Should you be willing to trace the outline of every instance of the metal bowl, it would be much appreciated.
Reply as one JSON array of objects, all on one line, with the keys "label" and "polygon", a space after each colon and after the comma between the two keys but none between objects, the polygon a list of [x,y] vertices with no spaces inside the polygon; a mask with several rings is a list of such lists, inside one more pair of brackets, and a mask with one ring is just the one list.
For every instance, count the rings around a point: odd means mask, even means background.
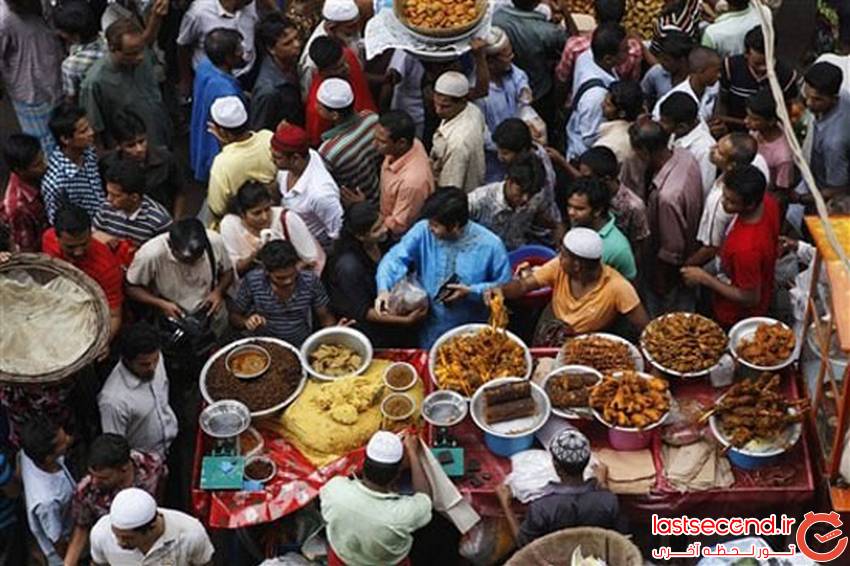
[{"label": "metal bowl", "polygon": [[[301,348],[300,353],[307,373],[314,378],[325,381],[333,381],[346,377],[362,374],[371,364],[373,357],[373,348],[369,339],[361,331],[341,326],[334,326],[317,331],[306,339]],[[338,345],[350,348],[360,355],[362,361],[360,365],[354,372],[341,376],[328,376],[313,369],[310,363],[310,355],[323,344]]]},{"label": "metal bowl", "polygon": [[[667,368],[654,360],[644,345],[644,336],[649,326],[648,324],[640,336],[640,350],[652,366],[661,372],[673,376],[687,378],[704,376],[708,374],[718,367],[722,354],[718,357],[717,361],[711,366],[704,369],[688,372],[680,372]],[[674,314],[678,315],[695,316],[708,320],[716,325],[717,323],[699,314],[678,312],[676,313],[671,313],[660,316],[649,323],[651,324]]]},{"label": "metal bowl", "polygon": [[551,404],[548,397],[543,389],[535,383],[531,382],[531,393],[537,409],[535,415],[528,417],[497,423],[491,425],[487,423],[484,417],[486,402],[483,394],[486,389],[509,383],[524,381],[525,379],[517,377],[507,377],[493,380],[483,385],[475,392],[470,403],[470,412],[473,420],[478,427],[486,433],[500,438],[515,439],[531,436],[545,424],[551,415]]},{"label": "metal bowl", "polygon": [[[664,423],[669,416],[672,408],[672,395],[668,388],[667,396],[670,403],[670,407],[664,415],[657,421],[643,428],[631,427],[626,427],[616,426],[611,424],[603,418],[602,414],[595,409],[591,408],[594,417],[607,428],[616,431],[630,433],[643,433],[658,427]],[[656,376],[642,372],[634,372],[644,379],[652,379]],[[614,372],[611,377],[618,379],[624,372]]]},{"label": "metal bowl", "polygon": [[490,8],[488,0],[476,0],[477,14],[475,20],[463,25],[450,28],[432,28],[417,26],[410,23],[403,12],[408,0],[393,0],[393,13],[396,18],[404,27],[406,31],[416,38],[422,41],[441,42],[454,42],[470,36],[483,24],[486,15]]},{"label": "metal bowl", "polygon": [[[762,446],[749,448],[745,447],[739,448],[731,445],[728,439],[721,429],[718,417],[713,414],[709,419],[710,429],[719,442],[728,448],[730,461],[740,467],[748,469],[752,469],[773,463],[773,459],[794,447],[801,437],[802,431],[802,421],[788,425],[781,435],[771,443],[766,443]],[[789,408],[788,414],[798,414],[794,408]]]},{"label": "metal bowl", "polygon": [[[381,403],[380,408],[382,416],[390,420],[397,421],[402,421],[408,419],[415,413],[417,406],[416,401],[409,395],[405,393],[391,393],[385,397]],[[387,411],[386,406],[391,400],[396,398],[405,398],[410,404],[410,410],[404,414],[396,415],[392,415]]]},{"label": "metal bowl", "polygon": [[[569,340],[577,340],[586,339],[594,337],[602,338],[625,344],[629,348],[635,367],[635,371],[643,371],[645,365],[643,356],[638,348],[633,344],[627,340],[617,335],[601,332],[585,334],[569,338]],[[556,368],[564,367],[566,365],[563,356],[563,346],[557,353],[555,365]]]},{"label": "metal bowl", "polygon": [[743,339],[747,339],[753,336],[761,324],[773,325],[778,323],[788,330],[793,332],[793,330],[785,324],[778,320],[767,317],[752,317],[740,321],[732,327],[729,333],[729,348],[732,355],[739,363],[748,368],[759,371],[777,371],[782,369],[794,362],[798,355],[799,349],[799,340],[795,340],[795,345],[794,349],[788,358],[777,364],[770,366],[760,366],[747,361],[737,354],[737,350],[740,343]]},{"label": "metal bowl", "polygon": [[[459,326],[447,331],[438,338],[429,351],[428,364],[429,375],[435,388],[439,389],[440,385],[437,380],[436,375],[436,371],[437,353],[442,345],[453,337],[463,334],[473,334],[483,329],[491,327],[487,324],[479,323],[472,323]],[[522,376],[517,376],[526,380],[530,379],[533,369],[533,362],[530,350],[526,344],[517,336],[511,332],[506,330],[505,332],[508,337],[519,345],[523,350],[526,363],[526,373]]]},{"label": "metal bowl", "polygon": [[280,339],[268,337],[250,337],[234,341],[223,347],[210,356],[201,371],[199,378],[199,388],[203,398],[208,404],[216,403],[209,394],[206,387],[206,379],[208,371],[215,361],[222,356],[226,356],[232,349],[245,344],[274,344],[288,349],[295,354],[302,367],[302,375],[298,385],[291,395],[276,405],[267,409],[251,412],[250,417],[259,417],[271,415],[286,407],[300,395],[306,384],[305,364],[300,352],[294,346]]},{"label": "metal bowl", "polygon": [[438,427],[448,427],[453,426],[459,423],[465,418],[468,413],[468,401],[460,394],[454,391],[448,390],[439,390],[431,393],[422,401],[421,413],[426,422]]},{"label": "metal bowl", "polygon": [[[406,391],[414,387],[419,378],[416,368],[410,364],[405,362],[396,362],[389,365],[384,372],[382,378],[385,385],[391,390],[397,392],[401,392]],[[393,385],[389,380],[389,376],[392,371],[407,371],[410,378],[409,383],[401,387]]]},{"label": "metal bowl", "polygon": [[[236,377],[240,379],[254,379],[264,374],[270,366],[271,362],[271,357],[267,349],[257,344],[245,344],[230,350],[227,354],[225,360],[225,367]],[[262,356],[265,361],[264,366],[256,372],[242,373],[236,371],[232,368],[231,364],[234,357],[244,353],[256,353]]]},{"label": "metal bowl", "polygon": [[239,401],[226,399],[211,403],[201,413],[199,417],[199,423],[203,432],[212,438],[225,439],[239,436],[250,426],[251,416],[248,407]]},{"label": "metal bowl", "polygon": [[[243,471],[243,478],[250,481],[257,481],[263,483],[268,482],[276,476],[277,472],[277,466],[273,460],[266,456],[260,455],[256,455],[246,459]],[[265,478],[258,478],[250,477],[247,471],[250,464],[259,461],[269,464],[271,467],[271,471]]]},{"label": "metal bowl", "polygon": [[[549,398],[547,386],[550,379],[564,374],[591,374],[597,376],[597,385],[602,379],[602,373],[588,366],[578,365],[565,365],[550,372],[542,381],[540,385]],[[552,413],[560,417],[568,419],[573,419],[592,418],[593,415],[589,407],[557,408],[552,404]]]}]

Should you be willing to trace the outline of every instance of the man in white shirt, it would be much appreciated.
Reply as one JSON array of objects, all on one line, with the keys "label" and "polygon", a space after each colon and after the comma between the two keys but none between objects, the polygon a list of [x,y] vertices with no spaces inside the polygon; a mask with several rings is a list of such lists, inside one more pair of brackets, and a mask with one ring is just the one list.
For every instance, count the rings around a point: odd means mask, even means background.
[{"label": "man in white shirt", "polygon": [[50,421],[46,415],[35,415],[23,425],[21,432],[22,452],[20,456],[21,477],[23,482],[28,525],[45,557],[48,566],[62,566],[73,524],[71,504],[76,484],[65,464],[64,457],[73,439],[59,426]]},{"label": "man in white shirt", "polygon": [[128,566],[159,565],[200,566],[212,563],[214,548],[203,526],[197,519],[178,511],[158,508],[155,499],[142,489],[129,488],[117,493],[110,507],[110,513],[99,520],[92,529],[90,537],[92,562],[96,565]]},{"label": "man in white shirt", "polygon": [[332,243],[339,235],[341,229],[343,213],[338,186],[325,166],[321,156],[315,150],[309,149],[309,139],[307,133],[300,127],[289,124],[281,124],[277,129],[271,143],[271,151],[273,160],[278,169],[277,181],[282,197],[281,203],[283,207],[298,214],[307,226],[311,233],[327,252],[330,248]]},{"label": "man in white shirt", "polygon": [[719,82],[722,66],[722,60],[715,50],[703,47],[695,47],[690,53],[688,59],[690,72],[687,79],[674,86],[670,91],[656,102],[652,113],[653,119],[657,121],[660,117],[660,106],[673,92],[683,92],[691,96],[699,104],[699,117],[707,123],[712,119],[719,94],[720,87]]},{"label": "man in white shirt", "polygon": [[703,120],[698,118],[698,109],[696,101],[685,93],[676,91],[661,104],[659,122],[666,131],[671,134],[674,147],[679,147],[687,150],[692,154],[699,164],[701,172],[703,193],[707,195],[715,181],[717,168],[711,159],[711,152],[715,145],[715,141],[707,125]]},{"label": "man in white shirt", "polygon": [[[756,6],[748,0],[727,0],[728,10],[717,17],[714,22],[706,27],[703,33],[702,44],[707,47],[717,50],[722,57],[736,55],[744,53],[744,38],[747,32],[753,28],[762,24]],[[768,21],[772,19],[770,11],[764,7],[763,11]]]},{"label": "man in white shirt", "polygon": [[610,85],[618,79],[615,69],[627,56],[628,44],[626,33],[620,24],[607,23],[600,26],[594,31],[590,50],[584,52],[576,59],[571,97],[572,111],[566,127],[567,145],[566,153],[568,160],[575,160],[596,142],[599,135],[600,126],[604,120],[603,105]]},{"label": "man in white shirt", "polygon": [[125,437],[132,449],[156,453],[164,459],[178,431],[177,418],[169,404],[169,383],[160,349],[158,335],[150,325],[143,322],[128,326],[121,338],[121,358],[106,381],[98,396],[103,433],[114,433]]},{"label": "man in white shirt", "polygon": [[317,37],[324,36],[332,37],[350,49],[359,57],[360,25],[360,15],[359,10],[354,0],[325,0],[322,9],[322,20],[316,28],[304,46],[301,56],[298,62],[298,73],[301,79],[302,98],[306,99],[311,87],[314,72],[318,69],[316,65],[309,55],[310,46]]}]

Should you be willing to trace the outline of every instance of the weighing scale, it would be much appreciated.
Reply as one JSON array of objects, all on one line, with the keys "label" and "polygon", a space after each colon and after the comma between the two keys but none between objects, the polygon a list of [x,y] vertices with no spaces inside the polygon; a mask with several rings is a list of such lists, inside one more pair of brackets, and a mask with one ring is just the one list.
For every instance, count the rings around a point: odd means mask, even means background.
[{"label": "weighing scale", "polygon": [[204,456],[201,466],[200,488],[206,490],[242,490],[245,459],[241,454],[240,436],[250,425],[251,419],[249,409],[243,404],[234,400],[222,400],[209,405],[202,411],[199,420],[202,431],[213,439],[213,446],[208,455]]},{"label": "weighing scale", "polygon": [[449,428],[459,423],[466,417],[468,410],[467,401],[458,393],[448,390],[441,390],[430,393],[422,402],[422,415],[425,420],[436,427],[436,436],[431,451],[449,477],[462,477],[465,472],[464,449],[458,445],[457,439],[449,433]]}]

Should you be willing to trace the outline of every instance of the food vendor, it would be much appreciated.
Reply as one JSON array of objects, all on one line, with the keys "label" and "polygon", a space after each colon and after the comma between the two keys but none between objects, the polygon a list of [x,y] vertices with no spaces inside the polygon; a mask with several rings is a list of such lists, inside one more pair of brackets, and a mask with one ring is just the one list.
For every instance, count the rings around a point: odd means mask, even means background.
[{"label": "food vendor", "polygon": [[419,342],[421,347],[429,348],[439,336],[448,330],[462,324],[487,321],[488,310],[481,299],[485,290],[510,279],[511,269],[505,246],[497,236],[479,224],[469,220],[469,207],[466,193],[457,187],[445,187],[438,190],[426,200],[423,209],[423,218],[383,258],[379,264],[376,278],[378,289],[375,307],[379,314],[387,312],[391,289],[410,271],[414,271],[431,300],[430,311],[420,331]]},{"label": "food vendor", "polygon": [[[362,479],[354,479],[338,476],[330,480],[320,491],[321,512],[327,528],[329,566],[339,566],[361,564],[392,564],[406,566],[411,563],[407,557],[413,542],[413,532],[427,525],[431,520],[432,508],[430,486],[418,454],[419,442],[417,435],[407,435],[403,441],[396,435],[386,431],[377,431],[367,443]],[[393,493],[392,486],[400,472],[403,458],[406,453],[408,459],[414,495],[410,496]]]},{"label": "food vendor", "polygon": [[594,229],[579,227],[571,229],[564,237],[559,257],[551,260],[528,275],[493,289],[491,293],[501,293],[505,299],[517,299],[530,292],[545,287],[551,287],[553,291],[551,309],[554,320],[548,320],[545,312],[539,325],[535,342],[551,343],[560,346],[567,335],[599,331],[610,327],[621,314],[640,332],[648,323],[649,318],[634,287],[615,269],[602,263],[602,239]]},{"label": "food vendor", "polygon": [[[511,490],[505,483],[497,487],[496,495],[508,521],[512,536],[519,546],[524,546],[536,539],[559,530],[573,527],[592,526],[626,532],[625,516],[620,512],[617,496],[602,486],[596,478],[585,480],[583,475],[591,455],[590,443],[586,436],[572,427],[562,430],[551,442],[549,448],[555,469],[560,479],[559,483],[551,483],[547,486],[545,495],[531,502],[524,520],[520,524],[511,507]],[[599,469],[604,483],[605,467]]]}]

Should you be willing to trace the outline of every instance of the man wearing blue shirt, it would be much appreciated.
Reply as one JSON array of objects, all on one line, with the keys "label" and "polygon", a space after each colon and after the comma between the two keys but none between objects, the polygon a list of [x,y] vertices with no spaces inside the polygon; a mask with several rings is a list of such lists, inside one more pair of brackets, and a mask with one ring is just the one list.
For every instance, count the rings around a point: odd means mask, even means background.
[{"label": "man wearing blue shirt", "polygon": [[443,332],[462,324],[487,321],[488,311],[481,298],[486,289],[511,280],[511,269],[505,246],[497,236],[482,226],[469,220],[469,208],[467,196],[462,190],[454,187],[440,188],[428,198],[423,208],[424,219],[415,224],[395,247],[386,254],[379,265],[376,278],[378,290],[375,308],[379,313],[387,312],[390,293],[394,285],[410,271],[414,271],[428,294],[431,304],[429,313],[420,332],[419,341],[421,347],[429,348]]}]

